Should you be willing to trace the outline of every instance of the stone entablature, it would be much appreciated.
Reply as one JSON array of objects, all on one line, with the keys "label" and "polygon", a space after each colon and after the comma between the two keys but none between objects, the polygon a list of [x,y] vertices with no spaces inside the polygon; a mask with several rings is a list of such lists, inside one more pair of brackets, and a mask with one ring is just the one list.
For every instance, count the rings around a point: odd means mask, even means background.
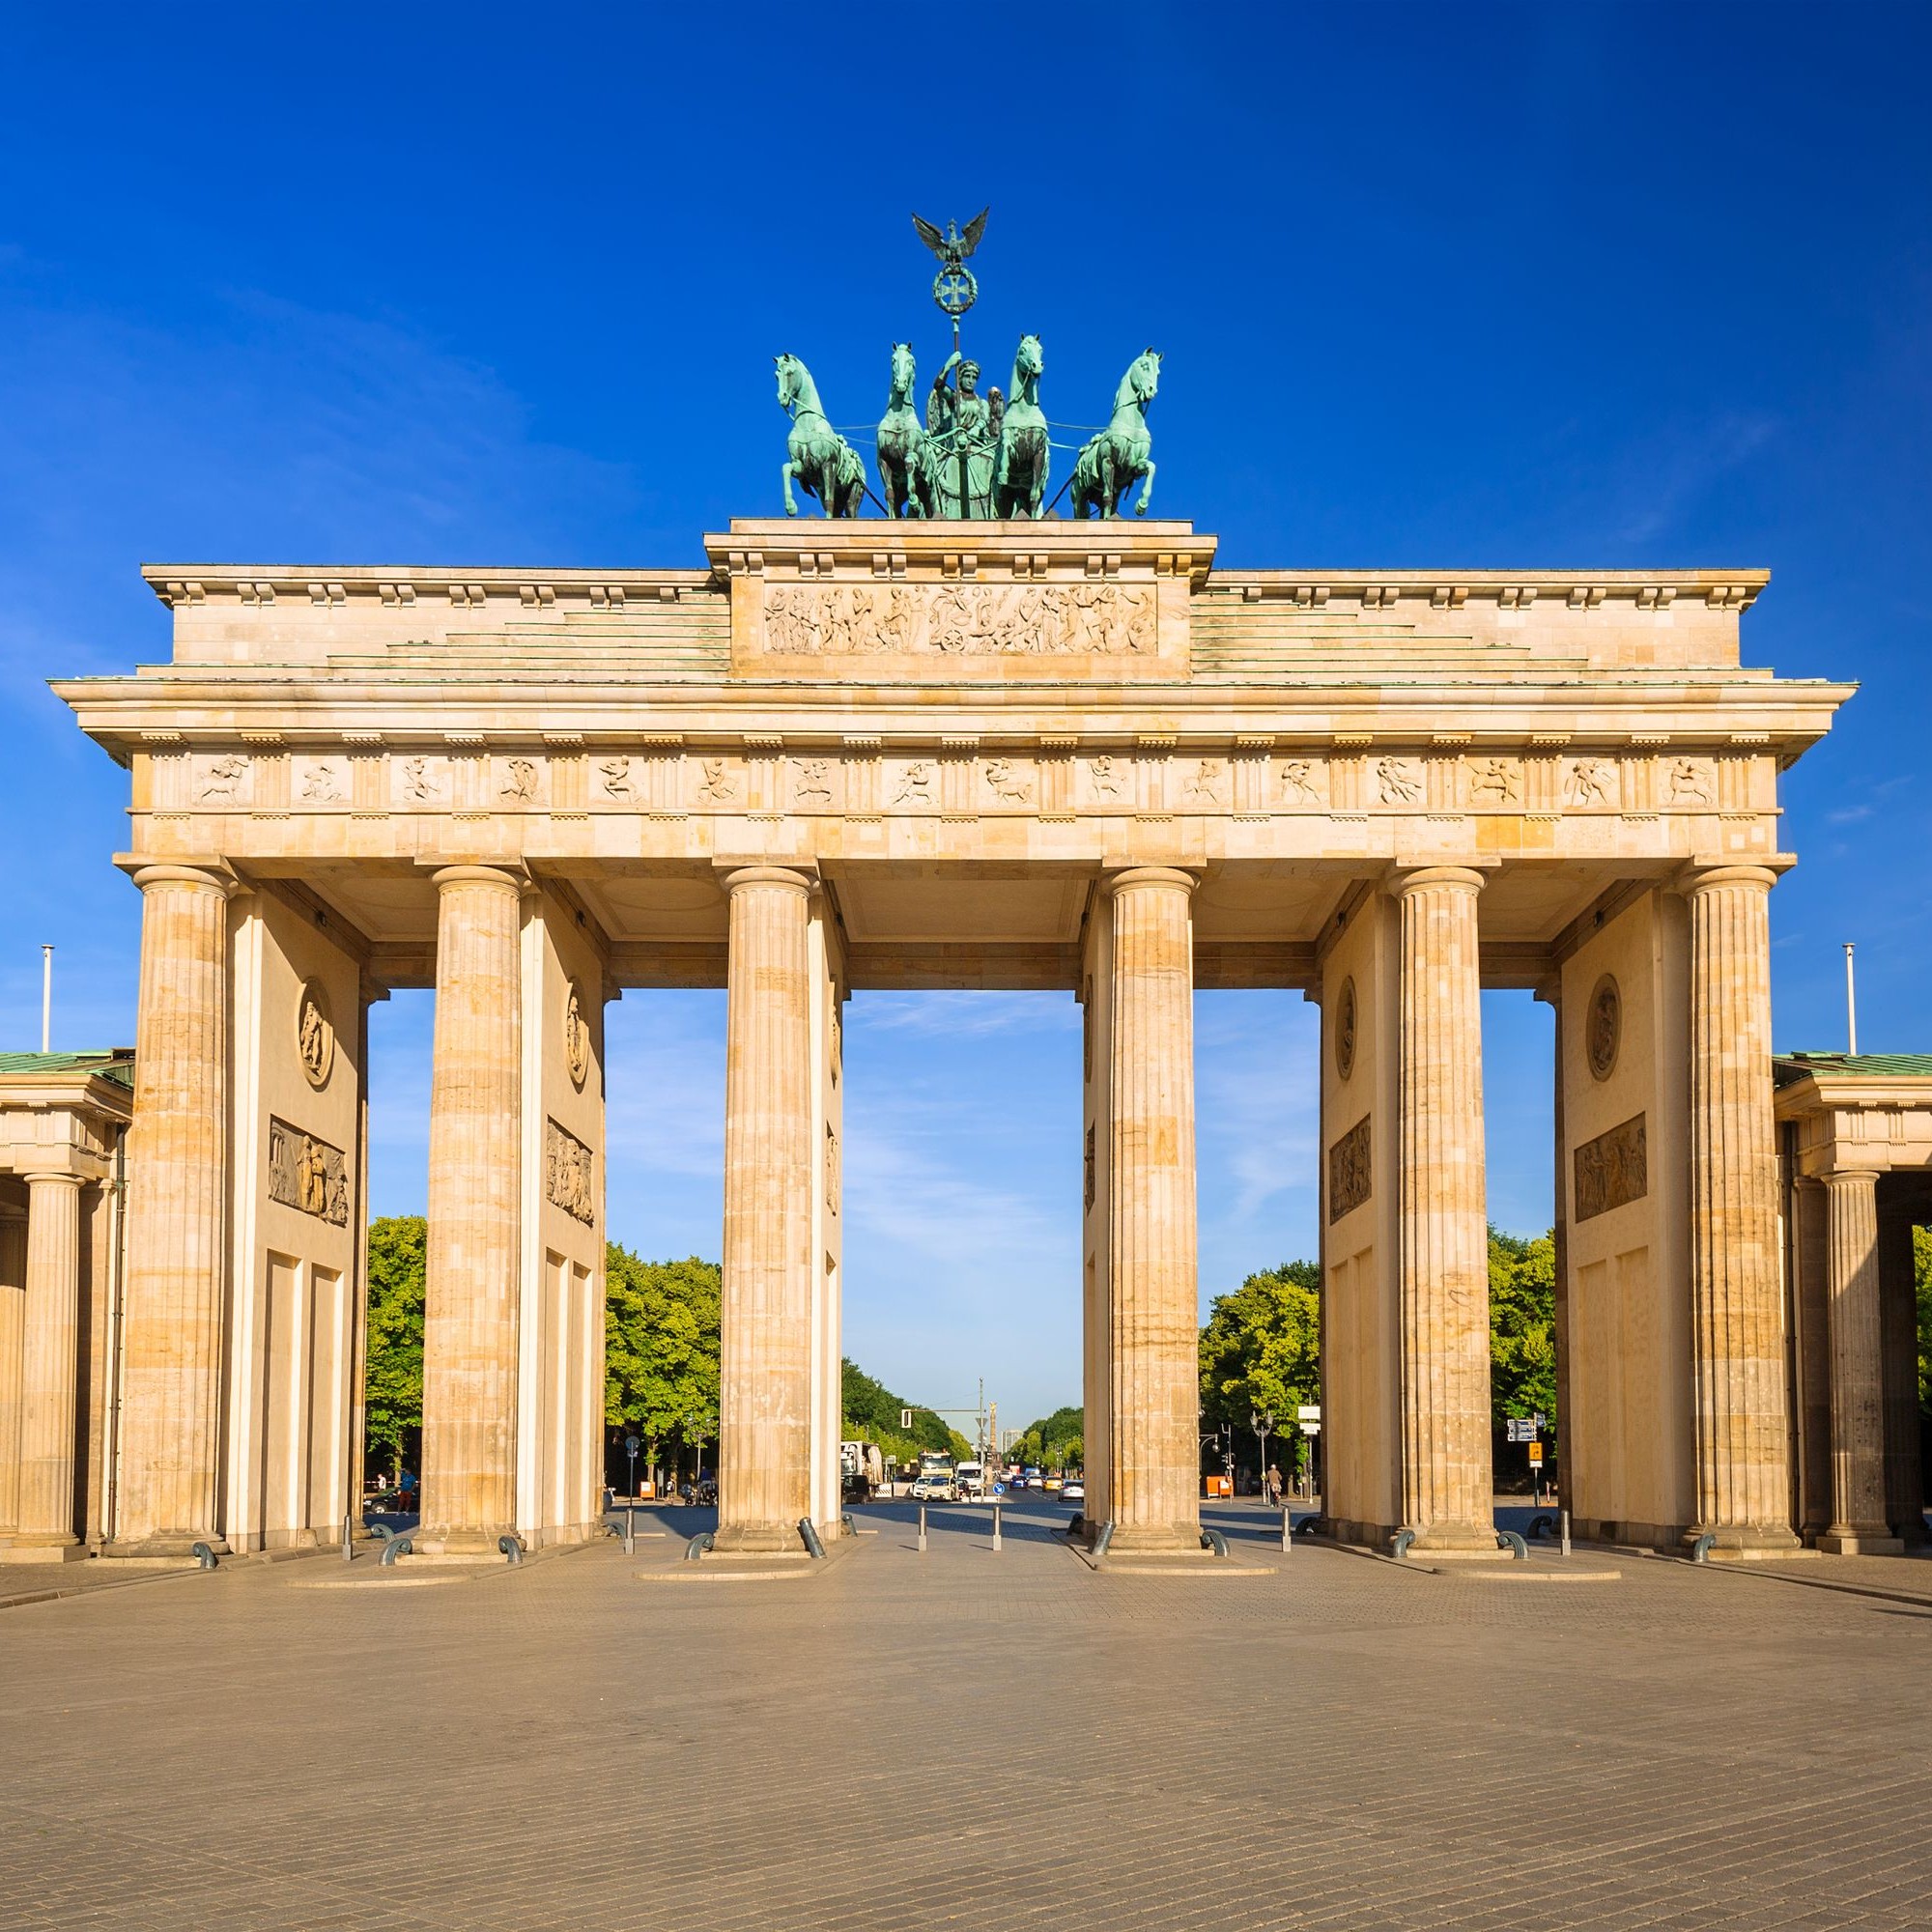
[{"label": "stone entablature", "polygon": [[1797,1174],[1819,1179],[1838,1169],[1920,1174],[1932,1169],[1932,1056],[1804,1054],[1780,1056],[1775,1064],[1776,1119],[1793,1133],[1792,1151]]}]

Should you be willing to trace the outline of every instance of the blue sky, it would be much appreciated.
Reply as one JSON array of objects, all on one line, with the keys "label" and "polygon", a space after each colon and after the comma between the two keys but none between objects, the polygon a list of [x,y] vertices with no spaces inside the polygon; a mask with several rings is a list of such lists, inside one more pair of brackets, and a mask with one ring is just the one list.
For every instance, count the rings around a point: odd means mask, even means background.
[{"label": "blue sky", "polygon": [[[1770,565],[1776,580],[1745,622],[1747,662],[1863,682],[1835,734],[1786,780],[1787,843],[1804,861],[1774,895],[1776,1034],[1780,1046],[1842,1043],[1841,940],[1859,941],[1861,1042],[1927,1049],[1926,535],[1932,440],[1932,123],[1918,99],[1932,38],[1923,7],[1167,8],[761,9],[14,9],[6,27],[10,103],[0,135],[0,1046],[37,1043],[40,942],[59,945],[58,1045],[132,1037],[137,895],[106,864],[124,840],[125,777],[76,733],[43,680],[163,656],[168,622],[135,573],[143,559],[692,564],[701,529],[773,509],[782,438],[769,357],[801,354],[841,422],[877,418],[891,340],[911,334],[928,370],[946,346],[907,212],[962,218],[991,203],[973,341],[1043,335],[1051,413],[1089,422],[1140,347],[1162,348],[1158,508],[1218,533],[1230,562],[1317,565]],[[847,1345],[894,1386],[931,1402],[969,1402],[980,1374],[1015,1420],[1077,1396],[1077,1029],[1070,998],[873,995],[851,1007]],[[1204,994],[1198,1012],[1204,1296],[1313,1245],[1313,1011],[1295,997]],[[611,1012],[611,1230],[649,1254],[718,1251],[723,997],[633,993]],[[1548,1219],[1548,1021],[1524,994],[1486,1000],[1492,1213],[1521,1230]],[[374,1018],[379,1209],[421,1204],[429,998],[403,995]]]}]

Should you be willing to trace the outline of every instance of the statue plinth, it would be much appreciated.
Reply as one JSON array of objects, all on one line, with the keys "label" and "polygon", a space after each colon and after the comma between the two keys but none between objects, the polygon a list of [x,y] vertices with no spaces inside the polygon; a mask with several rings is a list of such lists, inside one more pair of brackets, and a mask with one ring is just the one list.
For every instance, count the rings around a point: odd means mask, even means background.
[{"label": "statue plinth", "polygon": [[850,682],[1178,682],[1189,676],[1189,589],[1206,580],[1216,543],[1184,522],[1083,523],[908,520],[892,523],[734,520],[727,535],[706,537],[707,553],[731,588],[732,675]]}]

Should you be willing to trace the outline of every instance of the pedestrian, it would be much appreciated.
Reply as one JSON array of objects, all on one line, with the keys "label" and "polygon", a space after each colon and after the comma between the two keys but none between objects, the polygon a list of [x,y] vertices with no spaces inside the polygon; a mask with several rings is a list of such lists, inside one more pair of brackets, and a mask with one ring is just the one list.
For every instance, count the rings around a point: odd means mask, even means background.
[{"label": "pedestrian", "polygon": [[1265,1474],[1265,1492],[1268,1502],[1272,1506],[1278,1507],[1281,1500],[1281,1476],[1278,1467],[1270,1465]]}]

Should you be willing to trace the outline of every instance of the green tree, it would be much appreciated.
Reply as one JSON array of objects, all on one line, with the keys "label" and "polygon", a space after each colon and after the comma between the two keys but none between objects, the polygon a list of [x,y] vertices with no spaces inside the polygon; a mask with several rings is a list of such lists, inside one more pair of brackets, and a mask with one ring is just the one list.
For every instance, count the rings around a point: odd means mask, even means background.
[{"label": "green tree", "polygon": [[1024,1464],[1055,1469],[1084,1467],[1084,1406],[1064,1406],[1049,1416],[1034,1421],[1010,1446],[1009,1453]]},{"label": "green tree", "polygon": [[1206,1431],[1231,1422],[1238,1432],[1248,1432],[1253,1413],[1272,1411],[1280,1428],[1292,1426],[1297,1406],[1320,1401],[1320,1267],[1313,1262],[1295,1261],[1249,1275],[1238,1289],[1215,1298],[1200,1339],[1200,1395]]},{"label": "green tree", "polygon": [[614,1242],[607,1245],[605,1418],[610,1426],[628,1425],[645,1438],[645,1467],[656,1466],[660,1444],[670,1438],[685,1444],[690,1420],[698,1419],[701,1433],[715,1442],[720,1384],[722,1270],[719,1264],[692,1257],[681,1261],[646,1262]]},{"label": "green tree", "polygon": [[1913,1234],[1918,1345],[1918,1386],[1920,1410],[1932,1410],[1932,1229],[1915,1226]]},{"label": "green tree", "polygon": [[1506,1418],[1545,1414],[1552,1431],[1557,1420],[1555,1326],[1555,1276],[1553,1232],[1530,1239],[1510,1235],[1492,1227],[1488,1234],[1492,1421],[1499,1426]]},{"label": "green tree", "polygon": [[[883,1456],[905,1467],[916,1463],[922,1450],[944,1454],[956,1461],[969,1459],[973,1446],[933,1410],[909,1404],[845,1358],[841,1364],[844,1439],[877,1444]],[[900,1428],[901,1414],[910,1407],[914,1426],[909,1433]]]},{"label": "green tree", "polygon": [[370,1224],[368,1235],[368,1303],[364,1398],[366,1453],[372,1464],[385,1459],[392,1469],[417,1458],[422,1415],[422,1368],[427,1245],[426,1223],[422,1216],[381,1217]]}]

